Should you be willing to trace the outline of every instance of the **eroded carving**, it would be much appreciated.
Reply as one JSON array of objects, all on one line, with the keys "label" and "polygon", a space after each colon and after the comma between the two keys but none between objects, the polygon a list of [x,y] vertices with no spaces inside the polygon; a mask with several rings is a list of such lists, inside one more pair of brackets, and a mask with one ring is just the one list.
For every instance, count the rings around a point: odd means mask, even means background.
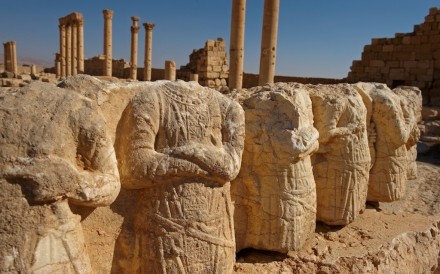
[{"label": "eroded carving", "polygon": [[360,96],[352,86],[347,84],[337,85],[308,85],[307,89],[309,90],[313,105],[314,123],[319,132],[319,151],[314,155],[313,168],[317,191],[317,219],[331,225],[345,225],[353,221],[364,208],[367,194],[368,173],[371,161],[369,152],[366,122],[367,111]]},{"label": "eroded carving", "polygon": [[374,136],[373,139],[374,150],[373,165],[370,171],[367,200],[371,201],[386,202],[390,202],[402,198],[405,193],[406,185],[407,153],[405,144],[407,143],[410,133],[411,126],[414,119],[412,111],[405,107],[403,112],[401,104],[406,104],[406,100],[404,101],[384,84],[370,83],[357,83],[355,86],[358,92],[362,94],[364,101],[370,101],[371,107],[371,121],[373,125],[370,128],[369,133]]},{"label": "eroded carving", "polygon": [[415,87],[403,86],[392,90],[400,97],[401,103],[402,111],[407,114],[411,122],[409,132],[410,130],[409,137],[405,145],[407,150],[407,179],[417,179],[417,166],[416,162],[417,154],[417,143],[420,137],[420,131],[418,127],[418,123],[422,120],[421,114],[422,108],[422,97],[420,89]]},{"label": "eroded carving", "polygon": [[0,95],[0,186],[2,190],[0,194],[0,207],[2,211],[2,220],[0,224],[0,272],[5,273],[92,273],[85,245],[79,216],[72,213],[68,203],[92,207],[108,205],[116,198],[120,187],[116,159],[112,143],[105,130],[105,121],[91,100],[72,92],[66,91],[47,84],[35,83],[17,91],[10,91]]},{"label": "eroded carving", "polygon": [[144,91],[137,94],[130,102],[121,121],[121,133],[116,143],[122,185],[127,188],[140,189],[140,198],[133,205],[134,223],[132,237],[124,237],[124,231],[117,244],[121,254],[114,266],[116,272],[131,273],[231,273],[234,261],[235,253],[234,231],[232,217],[233,207],[230,197],[230,181],[235,178],[240,168],[244,137],[244,116],[242,108],[236,103],[211,89],[202,87],[194,82],[187,83],[183,82],[158,81],[153,83]]},{"label": "eroded carving", "polygon": [[286,84],[277,84],[253,89],[254,95],[243,102],[246,118],[246,129],[245,148],[242,165],[239,175],[232,183],[232,193],[235,204],[235,222],[237,250],[249,247],[286,253],[293,250],[299,250],[310,235],[314,233],[316,213],[316,192],[311,163],[310,156],[318,147],[318,132],[313,126],[313,116],[311,102],[307,92],[303,89],[290,87]]}]

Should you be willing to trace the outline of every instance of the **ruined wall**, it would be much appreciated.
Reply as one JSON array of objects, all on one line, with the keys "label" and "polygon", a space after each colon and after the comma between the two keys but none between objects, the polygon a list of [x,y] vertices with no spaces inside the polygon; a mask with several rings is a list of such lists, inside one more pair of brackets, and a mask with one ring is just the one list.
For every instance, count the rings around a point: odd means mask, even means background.
[{"label": "ruined wall", "polygon": [[423,98],[425,103],[440,103],[440,9],[436,8],[431,8],[423,23],[415,26],[413,32],[409,33],[397,33],[394,38],[380,38],[372,39],[372,43],[364,47],[361,60],[354,60],[347,79],[350,82],[364,81],[369,82],[381,82],[386,84],[391,87],[395,87],[401,85],[406,85],[419,87],[422,91]]},{"label": "ruined wall", "polygon": [[225,43],[222,38],[217,38],[217,40],[209,40],[205,42],[205,47],[197,50],[194,50],[190,56],[190,62],[185,66],[180,69],[187,72],[186,76],[189,80],[189,73],[195,73],[199,75],[199,83],[204,86],[215,87],[226,86],[228,77],[229,69],[227,65],[227,55],[225,51]]},{"label": "ruined wall", "polygon": [[[100,55],[89,59],[86,59],[84,64],[85,68],[85,74],[91,75],[94,76],[102,76],[103,74],[103,68],[105,60],[105,56],[104,55]],[[121,59],[117,60],[113,60],[112,67],[112,75],[113,77],[124,78],[128,78],[129,74],[128,71],[129,65],[125,60]]]}]

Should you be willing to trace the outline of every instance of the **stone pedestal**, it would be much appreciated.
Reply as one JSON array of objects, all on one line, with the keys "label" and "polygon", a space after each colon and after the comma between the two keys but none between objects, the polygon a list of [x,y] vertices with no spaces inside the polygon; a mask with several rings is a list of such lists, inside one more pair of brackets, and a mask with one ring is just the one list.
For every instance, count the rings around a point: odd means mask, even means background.
[{"label": "stone pedestal", "polygon": [[155,25],[156,24],[150,23],[146,23],[142,24],[144,25],[146,33],[145,40],[145,48],[144,69],[144,81],[151,81],[151,77],[152,59],[152,32]]},{"label": "stone pedestal", "polygon": [[112,23],[113,11],[111,10],[103,10],[104,18],[104,51],[105,59],[103,71],[103,76],[112,76]]},{"label": "stone pedestal", "polygon": [[138,37],[139,27],[138,25],[139,17],[131,17],[132,21],[131,32],[131,51],[130,72],[130,79],[136,80],[137,78],[137,64],[138,52],[137,54],[138,48]]},{"label": "stone pedestal", "polygon": [[246,0],[233,0],[232,3],[231,28],[230,33],[230,59],[229,82],[229,89],[242,89],[243,73],[244,51],[244,43],[245,21],[245,16]]},{"label": "stone pedestal", "polygon": [[279,12],[279,0],[265,0],[264,9],[264,14],[262,32],[261,53],[260,60],[259,81],[259,85],[264,85],[268,83],[273,83],[275,74],[276,51],[277,43],[278,22]]}]

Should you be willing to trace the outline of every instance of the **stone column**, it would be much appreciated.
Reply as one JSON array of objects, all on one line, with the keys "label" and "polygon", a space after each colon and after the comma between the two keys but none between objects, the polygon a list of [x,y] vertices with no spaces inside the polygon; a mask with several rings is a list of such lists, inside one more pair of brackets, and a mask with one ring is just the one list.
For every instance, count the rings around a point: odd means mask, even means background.
[{"label": "stone column", "polygon": [[267,83],[273,83],[275,74],[276,51],[277,43],[278,22],[279,12],[279,0],[265,0],[264,7],[264,12],[262,32],[261,53],[260,58],[259,81],[259,85],[263,85]]},{"label": "stone column", "polygon": [[232,91],[232,89],[242,89],[243,75],[244,51],[245,16],[246,0],[233,0],[232,3],[231,27],[230,34],[230,58],[229,81],[229,87]]},{"label": "stone column", "polygon": [[72,58],[71,65],[71,69],[72,75],[76,75],[77,73],[77,25],[75,21],[74,20],[71,24],[71,60]]},{"label": "stone column", "polygon": [[67,23],[66,28],[66,69],[66,76],[71,76],[72,74],[72,69],[71,71],[72,65],[71,66],[72,59],[71,52],[72,54],[71,45],[71,25]]},{"label": "stone column", "polygon": [[111,10],[103,10],[104,18],[104,51],[105,59],[103,75],[106,76],[112,76],[112,23],[113,11]]},{"label": "stone column", "polygon": [[80,18],[77,23],[77,60],[78,64],[77,65],[78,73],[84,73],[84,26],[83,28],[84,23],[82,18]]},{"label": "stone column", "polygon": [[60,58],[61,60],[61,55],[58,53],[56,53],[55,63],[56,73],[56,77],[59,78],[61,77],[61,63]]},{"label": "stone column", "polygon": [[37,73],[37,68],[35,64],[32,64],[30,68],[31,75],[36,75]]},{"label": "stone column", "polygon": [[194,81],[198,82],[198,74],[190,73],[190,81]]},{"label": "stone column", "polygon": [[65,77],[66,75],[66,28],[65,24],[61,22],[61,18],[59,27],[60,33],[60,56],[59,60],[60,62],[60,66],[59,77]]},{"label": "stone column", "polygon": [[3,43],[4,47],[4,70],[8,72],[11,72],[11,58],[10,47],[9,42],[5,42],[7,43]]},{"label": "stone column", "polygon": [[165,63],[165,80],[175,81],[176,79],[176,65],[174,61],[170,60],[166,60]]},{"label": "stone column", "polygon": [[136,80],[137,78],[137,69],[138,49],[138,37],[139,27],[138,25],[139,17],[131,17],[132,21],[131,32],[131,51],[130,72],[130,79]]},{"label": "stone column", "polygon": [[150,23],[145,23],[142,25],[144,25],[146,33],[145,40],[145,48],[144,69],[144,81],[151,81],[152,58],[152,32],[155,25],[156,24]]},{"label": "stone column", "polygon": [[16,42],[14,41],[10,41],[11,49],[11,70],[16,74],[18,74],[17,55],[16,50]]}]

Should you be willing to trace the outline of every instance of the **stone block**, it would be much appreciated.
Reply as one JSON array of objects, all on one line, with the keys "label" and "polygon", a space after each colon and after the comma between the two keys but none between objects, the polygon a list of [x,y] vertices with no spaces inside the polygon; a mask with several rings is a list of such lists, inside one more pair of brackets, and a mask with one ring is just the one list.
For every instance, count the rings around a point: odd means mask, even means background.
[{"label": "stone block", "polygon": [[375,67],[383,67],[385,64],[386,63],[382,60],[371,60],[370,62],[370,66]]}]

